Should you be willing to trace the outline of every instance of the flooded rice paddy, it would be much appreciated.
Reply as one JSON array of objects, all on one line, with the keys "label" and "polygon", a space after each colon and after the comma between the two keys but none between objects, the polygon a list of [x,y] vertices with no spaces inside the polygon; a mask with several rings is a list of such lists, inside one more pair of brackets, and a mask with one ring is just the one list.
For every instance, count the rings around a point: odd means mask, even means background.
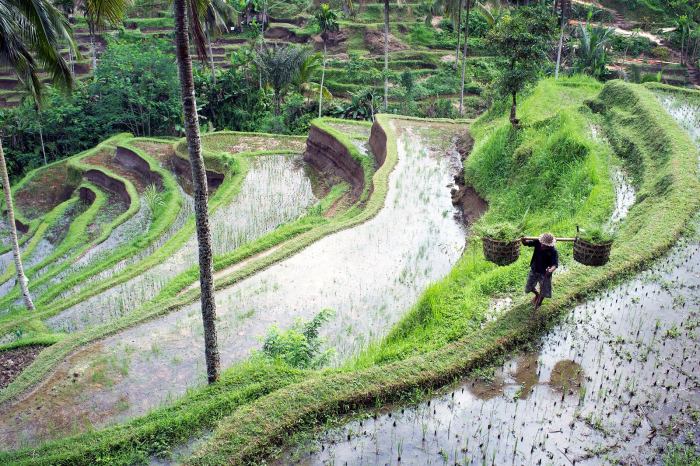
[{"label": "flooded rice paddy", "polygon": [[[213,247],[215,255],[232,251],[241,245],[272,230],[281,224],[299,217],[311,205],[317,201],[311,189],[311,183],[298,156],[260,156],[250,160],[250,168],[243,182],[240,193],[227,204],[216,210],[211,217]],[[47,325],[54,330],[71,332],[115,319],[133,310],[154,297],[174,277],[197,263],[196,238],[194,234],[181,249],[161,263],[142,274],[78,304],[47,320]]]},{"label": "flooded rice paddy", "polygon": [[623,464],[658,464],[671,441],[700,440],[700,244],[697,238],[675,248],[664,260],[635,278],[574,309],[565,321],[543,338],[538,350],[516,356],[492,372],[487,370],[416,406],[391,408],[371,413],[340,428],[327,431],[314,442],[287,452],[278,464],[321,465],[430,465],[512,465],[568,464],[572,465]]},{"label": "flooded rice paddy", "polygon": [[[414,302],[426,286],[447,274],[462,253],[465,239],[463,226],[455,221],[449,186],[453,183],[452,159],[459,157],[448,141],[430,141],[418,128],[401,128],[398,163],[389,179],[389,189],[384,208],[373,218],[361,225],[323,238],[295,255],[237,284],[217,293],[219,347],[224,368],[244,358],[260,346],[260,339],[273,324],[286,329],[298,318],[309,318],[324,308],[334,309],[334,316],[321,331],[338,362],[354,354],[373,340],[382,337]],[[15,403],[0,408],[0,437],[5,445],[14,446],[95,426],[101,426],[142,414],[183,394],[186,389],[205,383],[202,352],[203,335],[198,305],[194,304],[171,314],[126,330],[87,347],[67,359],[44,383]]]},{"label": "flooded rice paddy", "polygon": [[688,132],[695,143],[700,145],[700,101],[681,95],[659,91],[656,95],[662,105],[666,110],[676,121],[680,126]]}]

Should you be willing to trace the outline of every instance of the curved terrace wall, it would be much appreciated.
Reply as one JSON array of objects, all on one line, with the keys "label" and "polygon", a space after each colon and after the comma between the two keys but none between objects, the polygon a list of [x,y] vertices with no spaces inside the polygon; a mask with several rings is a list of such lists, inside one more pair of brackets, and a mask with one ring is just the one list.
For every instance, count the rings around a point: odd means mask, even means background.
[{"label": "curved terrace wall", "polygon": [[100,170],[92,168],[87,170],[84,175],[87,180],[103,188],[116,194],[125,204],[129,205],[131,202],[131,198],[127,189],[125,183],[112,177]]},{"label": "curved terrace wall", "polygon": [[163,181],[161,175],[151,170],[149,163],[140,156],[134,151],[123,146],[117,146],[115,153],[115,160],[122,165],[130,170],[137,172],[144,178],[147,183],[156,185],[159,189],[163,189]]},{"label": "curved terrace wall", "polygon": [[[304,161],[319,171],[332,174],[341,178],[351,184],[351,192],[354,199],[358,199],[365,188],[365,175],[361,164],[351,156],[349,149],[336,138],[324,130],[312,124],[309,133],[306,150],[304,154]],[[378,164],[383,164],[384,158]]]}]

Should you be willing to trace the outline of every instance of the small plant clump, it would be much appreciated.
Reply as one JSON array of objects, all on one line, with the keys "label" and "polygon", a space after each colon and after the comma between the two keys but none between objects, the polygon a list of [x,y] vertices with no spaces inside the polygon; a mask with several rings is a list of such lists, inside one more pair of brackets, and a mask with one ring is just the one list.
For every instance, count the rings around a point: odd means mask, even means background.
[{"label": "small plant clump", "polygon": [[499,241],[511,242],[519,240],[523,234],[523,230],[522,226],[513,224],[509,222],[497,222],[499,223],[485,224],[480,224],[476,225],[474,230],[477,235]]},{"label": "small plant clump", "polygon": [[594,244],[605,244],[610,243],[614,241],[616,237],[615,233],[609,229],[599,226],[590,226],[579,230],[578,235],[579,238],[587,242]]}]

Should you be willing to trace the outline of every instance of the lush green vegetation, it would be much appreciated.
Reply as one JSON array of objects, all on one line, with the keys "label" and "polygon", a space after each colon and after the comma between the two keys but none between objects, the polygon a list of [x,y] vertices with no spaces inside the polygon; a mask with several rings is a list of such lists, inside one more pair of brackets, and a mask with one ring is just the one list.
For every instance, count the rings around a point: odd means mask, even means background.
[{"label": "lush green vegetation", "polygon": [[[307,427],[320,418],[412,393],[417,388],[438,385],[540,334],[542,321],[531,321],[527,304],[518,302],[507,314],[491,323],[483,322],[490,295],[519,287],[526,260],[501,269],[484,261],[477,243],[473,243],[448,278],[432,287],[387,338],[339,371],[301,372],[255,361],[231,368],[223,376],[222,383],[195,391],[171,407],[159,409],[148,416],[117,427],[54,442],[38,449],[4,455],[6,461],[54,464],[137,463],[152,454],[165,454],[173,445],[219,423],[212,440],[192,460],[196,463],[234,462],[272,452],[271,445],[292,430]],[[612,136],[623,131],[637,136],[629,143],[644,162],[639,184],[642,193],[651,188],[674,167],[683,167],[664,192],[643,200],[629,212],[637,222],[623,225],[619,243],[608,266],[594,270],[572,264],[566,280],[557,281],[557,297],[543,308],[542,320],[552,320],[578,297],[662,252],[674,241],[697,206],[698,187],[694,146],[660,109],[647,90],[618,83],[608,84],[596,100],[601,85],[586,78],[542,82],[522,105],[521,127],[514,130],[501,111],[493,110],[473,126],[477,144],[465,168],[474,183],[502,172],[501,181],[485,192],[492,208],[482,222],[523,221],[527,231],[545,228],[569,235],[578,218],[606,218],[612,206],[612,190],[607,173],[612,154],[588,133],[589,123],[602,124]],[[385,117],[379,117],[389,137],[388,164],[375,174],[370,210],[359,217],[365,218],[381,206],[386,175],[397,150]],[[47,367],[76,345],[114,330],[116,326],[81,336],[79,341],[65,339],[40,355]],[[189,292],[175,300],[162,297],[152,308],[117,324],[128,325],[197,297],[195,292]],[[563,181],[572,179],[582,184],[585,196],[568,203],[543,195],[547,190],[564,194],[570,188]],[[516,213],[528,210],[521,199],[512,198],[506,181],[511,181],[516,190],[533,195],[544,204],[531,206],[525,219]],[[534,177],[519,179],[516,167],[538,173],[549,168],[553,174],[543,185]],[[562,171],[562,148],[576,149],[576,163]],[[319,229],[326,232],[354,224],[362,219],[349,217]],[[501,165],[494,164],[490,154],[499,149],[509,155]],[[602,113],[596,114],[581,106],[584,101],[606,102],[605,106],[590,104]],[[636,118],[615,119],[621,109],[640,115]],[[246,275],[249,271],[218,283],[221,287]],[[509,203],[520,202],[519,211]],[[558,131],[563,127],[573,130],[568,133]],[[41,375],[34,366],[32,377]],[[271,260],[286,256],[287,250]]]},{"label": "lush green vegetation", "polygon": [[[145,464],[151,455],[167,457],[172,448],[213,429],[213,434],[188,461],[192,464],[246,463],[275,453],[291,433],[313,428],[319,421],[404,397],[451,381],[534,339],[581,298],[612,283],[668,250],[700,204],[696,147],[663,110],[647,88],[618,81],[603,82],[615,57],[653,53],[651,42],[643,37],[621,37],[605,27],[579,26],[570,71],[588,74],[541,80],[551,69],[548,56],[557,26],[547,7],[511,11],[479,10],[471,15],[467,83],[467,117],[489,110],[469,127],[476,143],[464,166],[464,177],[490,205],[473,231],[503,240],[550,230],[557,236],[574,236],[577,225],[585,225],[580,237],[596,242],[612,240],[611,232],[600,227],[609,219],[615,197],[609,169],[619,162],[632,176],[639,199],[617,233],[610,264],[593,270],[569,261],[570,246],[560,247],[566,271],[555,280],[556,294],[535,320],[524,297],[500,316],[488,315],[494,297],[519,291],[528,266],[527,256],[504,268],[485,261],[479,241],[471,241],[450,275],[430,287],[387,336],[338,369],[322,369],[328,358],[318,334],[328,311],[288,329],[271,328],[257,353],[248,361],[227,369],[217,384],[192,390],[186,396],[145,416],[115,426],[0,454],[0,462],[16,464]],[[167,141],[151,137],[181,135],[181,99],[169,41],[143,38],[147,28],[172,28],[172,17],[148,18],[145,6],[137,4],[125,30],[110,40],[91,81],[81,84],[71,97],[52,90],[40,112],[30,99],[0,115],[11,172],[16,178],[32,170],[14,187],[16,192],[45,170],[64,165],[79,185],[94,191],[95,201],[71,223],[66,239],[47,257],[28,271],[33,289],[44,287],[34,314],[15,309],[0,318],[0,336],[12,332],[18,339],[0,351],[26,345],[48,346],[27,370],[0,392],[0,402],[10,400],[37,383],[70,354],[85,345],[198,300],[197,265],[185,270],[142,306],[112,322],[69,335],[50,333],[42,320],[147,271],[177,251],[194,234],[194,218],[149,255],[124,270],[65,297],[61,295],[159,241],[183,207],[175,177],[137,144]],[[307,45],[263,45],[259,33],[262,3],[242,0],[240,10],[250,13],[237,37],[248,42],[223,46],[230,68],[202,64],[195,76],[207,167],[226,175],[208,204],[212,212],[237,196],[251,157],[295,152],[312,125],[334,138],[363,169],[365,186],[356,203],[332,210],[348,191],[346,183],[337,184],[312,210],[215,260],[216,289],[223,289],[295,253],[327,234],[355,226],[377,214],[385,202],[389,175],[398,158],[392,118],[408,118],[376,114],[382,103],[383,63],[368,39],[381,25],[382,4],[340,13],[347,3],[334,4],[347,49],[333,49],[325,61]],[[432,5],[392,5],[392,39],[405,46],[391,51],[389,113],[454,119],[461,80],[454,59],[458,31],[467,27],[445,18],[434,26]],[[87,249],[107,239],[112,231],[138,211],[141,201],[133,183],[107,168],[84,161],[101,150],[114,151],[118,145],[134,151],[164,180],[161,191],[151,186],[141,194],[155,215],[147,229],[90,266],[55,283],[51,282]],[[333,118],[313,119],[320,113],[355,120],[375,120],[375,129],[387,135],[387,159],[380,168],[353,144],[358,135],[332,128]],[[124,183],[131,200],[126,210],[91,237],[86,232],[108,202],[105,191],[79,178],[92,168]],[[46,212],[18,211],[18,218],[30,225],[23,252],[30,255],[44,235],[77,199],[73,197]],[[238,137],[253,135],[282,143],[274,150],[257,147],[229,154]],[[298,39],[320,33],[318,20],[294,25],[280,23]],[[276,5],[274,15],[312,17],[302,1]],[[665,455],[669,464],[697,461],[692,450],[677,447]],[[606,21],[612,21],[609,11],[596,12],[578,5],[576,15]],[[668,5],[661,0],[640,0],[632,9],[655,11]],[[19,296],[16,289],[0,299],[0,306],[8,309]],[[187,158],[185,141],[172,142],[176,157]],[[679,44],[686,44],[696,31],[682,28]],[[97,146],[98,141],[124,130],[135,136],[119,134]],[[43,167],[42,143],[52,164]],[[596,138],[591,128],[602,130],[606,139]],[[13,275],[10,266],[0,277],[4,281]],[[364,131],[370,123],[354,123]]]}]

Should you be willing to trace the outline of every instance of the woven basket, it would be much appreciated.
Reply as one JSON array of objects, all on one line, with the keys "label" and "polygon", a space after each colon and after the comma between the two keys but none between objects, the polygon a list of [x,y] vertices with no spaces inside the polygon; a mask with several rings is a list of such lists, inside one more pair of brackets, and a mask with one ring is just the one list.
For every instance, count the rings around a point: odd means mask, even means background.
[{"label": "woven basket", "polygon": [[496,240],[486,237],[482,238],[484,256],[487,260],[500,266],[504,266],[513,263],[519,258],[520,252],[520,240],[509,242]]},{"label": "woven basket", "polygon": [[582,239],[577,237],[574,242],[573,256],[574,260],[582,264],[592,266],[600,266],[604,265],[608,262],[613,241],[600,244],[591,243]]}]

